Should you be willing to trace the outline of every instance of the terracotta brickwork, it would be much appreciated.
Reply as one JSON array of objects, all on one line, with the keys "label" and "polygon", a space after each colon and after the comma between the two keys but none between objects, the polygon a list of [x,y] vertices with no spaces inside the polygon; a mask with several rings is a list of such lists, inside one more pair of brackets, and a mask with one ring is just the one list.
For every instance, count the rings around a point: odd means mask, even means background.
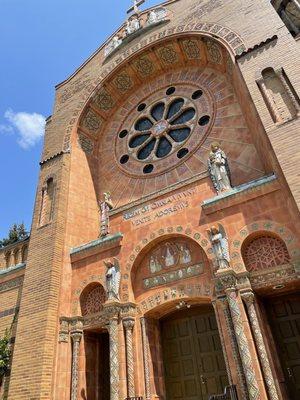
[{"label": "terracotta brickwork", "polygon": [[[173,317],[180,329],[184,329],[184,321],[209,315],[210,329],[218,332],[218,348],[215,352],[224,365],[229,384],[236,385],[240,399],[285,399],[290,388],[287,384],[286,361],[277,356],[275,334],[269,329],[267,303],[272,296],[282,296],[299,291],[300,239],[299,204],[300,200],[298,135],[299,129],[299,74],[296,67],[299,53],[295,40],[269,2],[236,0],[178,0],[167,2],[140,16],[141,29],[126,36],[125,24],[69,78],[56,87],[54,113],[47,123],[26,268],[0,276],[0,312],[12,313],[0,318],[0,332],[12,322],[14,308],[19,308],[15,345],[9,382],[4,398],[11,400],[90,400],[103,397],[113,400],[141,396],[146,400],[169,398],[169,382],[164,370],[172,367],[164,349],[165,321]],[[227,156],[231,173],[232,190],[218,196],[208,173],[207,164],[213,142],[218,142]],[[221,269],[208,231],[214,226],[219,228],[228,242],[227,268]],[[111,234],[100,237],[99,203],[104,201],[103,192],[110,192],[113,207],[109,214]],[[222,393],[214,377],[204,375],[199,398]],[[23,286],[11,286],[1,292],[2,285],[24,275]],[[5,268],[4,249],[0,254],[0,268]],[[263,73],[269,67],[272,71],[271,78]],[[112,47],[117,38],[117,48]]]}]

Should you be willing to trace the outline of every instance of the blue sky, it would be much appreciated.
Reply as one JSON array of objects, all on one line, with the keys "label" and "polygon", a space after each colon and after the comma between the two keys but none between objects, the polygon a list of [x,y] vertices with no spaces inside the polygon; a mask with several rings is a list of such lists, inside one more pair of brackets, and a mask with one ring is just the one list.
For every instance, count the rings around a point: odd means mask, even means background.
[{"label": "blue sky", "polygon": [[[15,222],[23,222],[30,228],[41,154],[44,117],[51,115],[54,98],[54,86],[72,73],[126,18],[126,11],[133,2],[130,0],[0,0],[0,13],[1,17],[0,32],[0,164],[1,177],[0,198],[0,239],[6,235],[10,226]],[[148,0],[142,8],[161,3],[160,1]]]}]

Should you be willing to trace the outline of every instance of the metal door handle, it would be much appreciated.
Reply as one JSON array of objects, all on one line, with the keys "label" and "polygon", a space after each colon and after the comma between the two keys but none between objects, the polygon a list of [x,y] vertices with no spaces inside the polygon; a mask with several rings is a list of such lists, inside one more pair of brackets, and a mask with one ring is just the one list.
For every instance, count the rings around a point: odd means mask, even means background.
[{"label": "metal door handle", "polygon": [[200,379],[202,384],[205,385],[206,381],[204,377],[203,376],[202,374],[200,377]]},{"label": "metal door handle", "polygon": [[291,369],[292,368],[287,368],[288,375],[289,379],[292,379],[293,377],[293,373]]}]

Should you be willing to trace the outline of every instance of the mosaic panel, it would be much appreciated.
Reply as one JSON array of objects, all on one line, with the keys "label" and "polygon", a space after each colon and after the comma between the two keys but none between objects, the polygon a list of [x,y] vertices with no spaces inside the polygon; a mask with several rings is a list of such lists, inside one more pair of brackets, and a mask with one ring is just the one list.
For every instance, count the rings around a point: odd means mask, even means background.
[{"label": "mosaic panel", "polygon": [[90,154],[92,153],[94,148],[94,144],[92,140],[91,140],[86,136],[82,134],[79,134],[78,137],[78,143],[80,147],[85,153]]},{"label": "mosaic panel", "polygon": [[181,268],[181,269],[163,274],[155,277],[151,277],[144,279],[144,285],[145,289],[148,289],[160,286],[166,284],[175,282],[184,279],[200,275],[204,272],[204,264],[198,264],[200,265],[195,265]]},{"label": "mosaic panel", "polygon": [[166,64],[172,64],[178,62],[179,58],[177,53],[173,47],[174,46],[168,45],[170,46],[161,47],[163,48],[158,49],[158,55],[161,60]]},{"label": "mosaic panel", "polygon": [[120,74],[113,80],[114,85],[120,92],[124,93],[131,89],[133,87],[133,83],[131,77],[127,74],[125,72]]},{"label": "mosaic panel", "polygon": [[103,120],[91,109],[89,109],[83,121],[83,127],[87,128],[92,134],[94,134],[101,128]]},{"label": "mosaic panel", "polygon": [[151,75],[154,71],[155,70],[154,65],[150,59],[148,57],[144,56],[139,58],[133,63],[133,64],[136,71],[143,77],[145,77]]},{"label": "mosaic panel", "polygon": [[198,46],[198,42],[195,40],[185,40],[182,42],[182,46],[186,55],[188,59],[192,60],[193,59],[200,59],[201,57],[200,50]]},{"label": "mosaic panel", "polygon": [[114,101],[111,95],[104,89],[102,89],[94,98],[95,105],[96,104],[99,108],[100,110],[107,111],[113,108],[114,104]]},{"label": "mosaic panel", "polygon": [[207,40],[206,43],[207,48],[207,52],[208,60],[213,63],[217,64],[221,64],[223,60],[222,59],[222,52],[220,47],[216,42],[209,40]]}]

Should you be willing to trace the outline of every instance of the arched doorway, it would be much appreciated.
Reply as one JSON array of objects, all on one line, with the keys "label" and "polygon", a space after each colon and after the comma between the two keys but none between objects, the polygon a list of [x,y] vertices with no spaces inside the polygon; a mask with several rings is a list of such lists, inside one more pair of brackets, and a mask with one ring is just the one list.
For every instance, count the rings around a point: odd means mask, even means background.
[{"label": "arched doorway", "polygon": [[226,386],[228,386],[228,380],[224,358],[216,320],[213,307],[209,305],[203,305],[184,309],[171,314],[160,320],[162,349],[165,378],[166,396],[167,400],[179,399],[186,400],[207,400],[210,395],[223,393]]},{"label": "arched doorway", "polygon": [[[289,400],[298,400],[300,397],[300,297],[299,293],[292,293],[288,294],[284,293],[280,295],[263,296],[262,303],[266,318],[270,326],[275,344],[275,350],[281,365],[282,375],[282,379],[279,375],[279,382],[283,384],[285,390],[288,394]],[[249,237],[242,248],[242,252],[245,265],[250,274],[250,280],[252,275],[263,271],[276,272],[280,277],[280,272],[290,263],[291,259],[285,242],[279,237],[271,233],[267,233],[261,232]],[[284,289],[284,285],[277,285],[271,289]]]},{"label": "arched doorway", "polygon": [[[109,351],[109,335],[106,329],[102,327],[92,326],[94,327],[87,327],[84,331],[83,339],[84,345],[84,359],[85,369],[83,370],[85,375],[85,388],[82,388],[81,393],[81,398],[85,400],[110,400],[110,374]],[[81,312],[85,322],[85,326],[89,325],[88,321],[94,318],[97,319],[101,314],[103,310],[103,305],[106,299],[106,295],[103,286],[97,283],[92,283],[85,288],[80,297]]]}]

